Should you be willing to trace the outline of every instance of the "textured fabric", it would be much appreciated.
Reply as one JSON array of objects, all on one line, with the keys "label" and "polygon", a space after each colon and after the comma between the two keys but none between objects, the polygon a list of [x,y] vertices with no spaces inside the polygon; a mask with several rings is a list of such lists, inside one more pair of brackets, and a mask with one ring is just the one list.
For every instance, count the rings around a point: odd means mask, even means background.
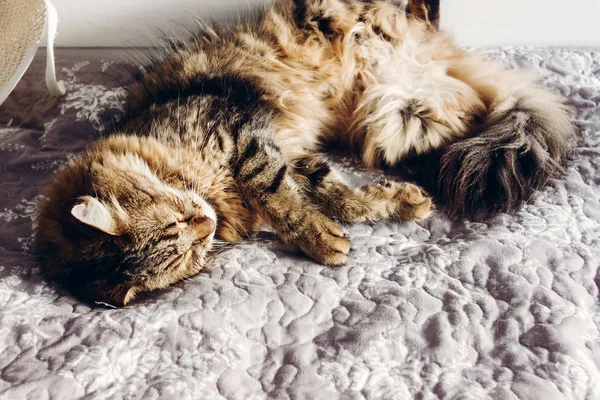
[{"label": "textured fabric", "polygon": [[[489,223],[451,222],[438,213],[423,223],[376,223],[345,227],[354,245],[347,266],[336,269],[323,267],[281,244],[274,235],[264,231],[253,241],[223,250],[214,258],[212,269],[123,309],[92,309],[40,278],[32,236],[34,208],[41,189],[53,171],[100,134],[108,131],[121,108],[124,87],[131,79],[118,64],[106,62],[63,62],[61,67],[69,91],[64,99],[44,97],[43,65],[37,62],[0,110],[0,399],[142,398],[147,399],[413,399],[600,399],[600,202],[600,54],[590,51],[509,48],[486,51],[489,56],[515,66],[534,69],[548,84],[568,97],[580,128],[577,152],[564,180],[555,181],[515,215],[501,215]],[[351,159],[338,158],[340,168],[354,183],[370,178]]]},{"label": "textured fabric", "polygon": [[0,55],[0,88],[4,87],[19,67],[29,47],[38,43],[42,38],[44,25],[46,14],[46,8],[45,3],[41,0],[2,0],[0,3]]}]

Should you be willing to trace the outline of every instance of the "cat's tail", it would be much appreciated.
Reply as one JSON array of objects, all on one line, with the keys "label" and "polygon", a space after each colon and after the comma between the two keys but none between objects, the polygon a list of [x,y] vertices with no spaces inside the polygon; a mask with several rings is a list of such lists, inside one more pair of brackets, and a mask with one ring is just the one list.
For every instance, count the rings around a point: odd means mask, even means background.
[{"label": "cat's tail", "polygon": [[[479,69],[462,72],[469,75],[470,84],[483,94],[489,110],[484,122],[473,134],[442,149],[438,167],[436,191],[446,205],[449,216],[456,217],[477,215],[486,219],[501,212],[515,212],[522,202],[528,200],[534,191],[545,186],[550,179],[561,175],[574,143],[574,128],[568,108],[562,99],[520,72],[507,70],[483,71]],[[473,79],[483,83],[477,84]]]}]

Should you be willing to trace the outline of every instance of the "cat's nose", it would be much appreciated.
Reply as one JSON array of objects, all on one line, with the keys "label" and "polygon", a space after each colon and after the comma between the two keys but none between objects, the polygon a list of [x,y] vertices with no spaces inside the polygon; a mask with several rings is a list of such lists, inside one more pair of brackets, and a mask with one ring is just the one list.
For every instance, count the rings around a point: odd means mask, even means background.
[{"label": "cat's nose", "polygon": [[216,223],[211,218],[204,216],[196,216],[192,221],[193,226],[195,231],[195,241],[199,241],[204,239],[210,235],[215,232],[216,227]]}]

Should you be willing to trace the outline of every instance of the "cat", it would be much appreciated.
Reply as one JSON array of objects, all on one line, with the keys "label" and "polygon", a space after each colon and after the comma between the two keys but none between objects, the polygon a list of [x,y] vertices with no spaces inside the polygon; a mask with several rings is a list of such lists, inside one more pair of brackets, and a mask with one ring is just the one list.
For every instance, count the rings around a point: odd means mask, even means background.
[{"label": "cat", "polygon": [[415,156],[440,153],[434,190],[451,216],[464,216],[477,209],[486,215],[515,210],[533,191],[561,173],[574,136],[569,114],[561,99],[524,75],[461,50],[439,29],[439,3],[434,0],[412,0],[406,5],[386,0],[279,0],[256,20],[233,27],[208,27],[187,43],[175,43],[167,56],[148,65],[128,94],[128,115],[120,129],[96,142],[57,173],[48,186],[38,212],[37,240],[44,258],[45,271],[83,299],[121,306],[129,303],[140,293],[163,288],[197,273],[205,266],[207,256],[216,241],[233,242],[245,239],[263,223],[269,224],[284,242],[296,247],[320,263],[333,266],[345,263],[351,246],[339,224],[386,220],[421,220],[432,212],[431,196],[413,183],[386,180],[351,189],[320,153],[326,146],[345,146],[359,155],[368,167],[392,167]]}]

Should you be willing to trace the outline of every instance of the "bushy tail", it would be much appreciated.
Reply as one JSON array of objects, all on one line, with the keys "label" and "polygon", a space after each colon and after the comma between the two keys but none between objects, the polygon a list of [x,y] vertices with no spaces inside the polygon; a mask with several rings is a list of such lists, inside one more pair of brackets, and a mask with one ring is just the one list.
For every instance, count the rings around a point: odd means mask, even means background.
[{"label": "bushy tail", "polygon": [[563,105],[559,97],[534,84],[527,83],[496,104],[491,105],[491,111],[480,129],[474,135],[443,148],[440,160],[436,191],[447,207],[447,212],[451,217],[476,216],[487,218],[502,212],[513,212],[525,201],[529,199],[534,191],[546,185],[550,179],[560,176],[570,155],[574,140],[574,127],[567,107]]}]

